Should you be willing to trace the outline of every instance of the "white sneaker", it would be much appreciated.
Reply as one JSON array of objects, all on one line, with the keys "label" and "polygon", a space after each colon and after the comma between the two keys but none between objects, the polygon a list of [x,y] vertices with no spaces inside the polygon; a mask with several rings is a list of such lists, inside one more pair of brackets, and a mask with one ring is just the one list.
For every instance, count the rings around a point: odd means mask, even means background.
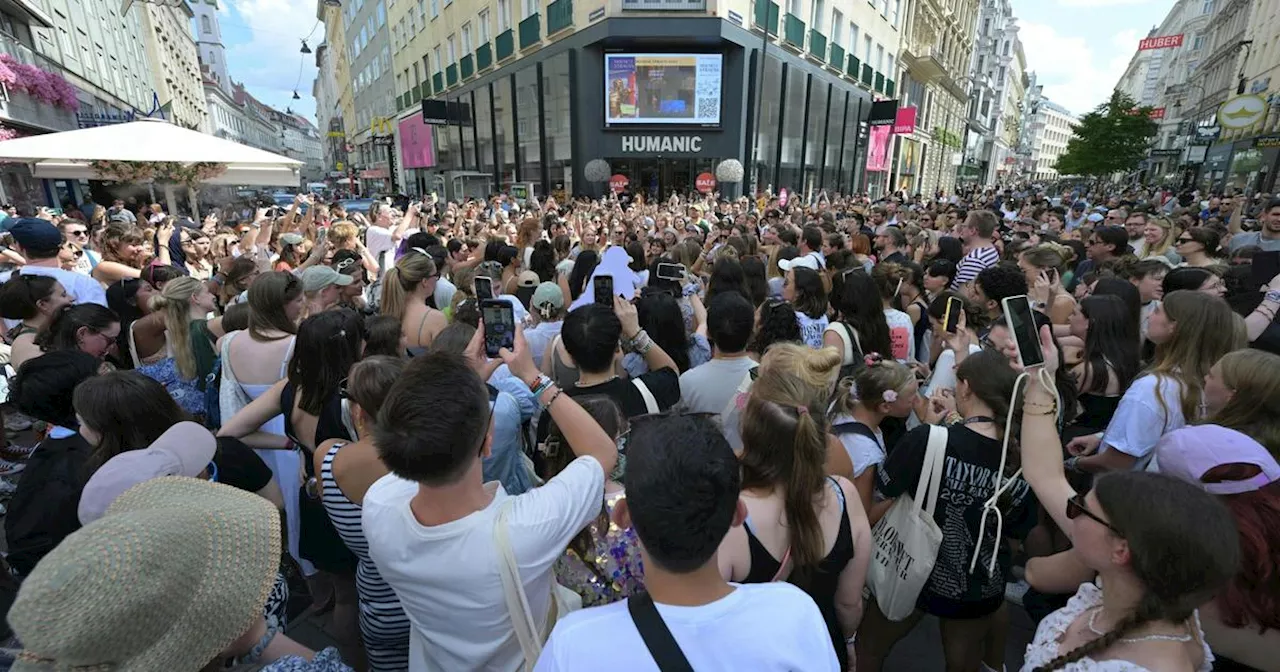
[{"label": "white sneaker", "polygon": [[16,475],[22,472],[25,468],[25,464],[20,462],[15,462],[3,459],[0,459],[0,477],[4,477]]}]

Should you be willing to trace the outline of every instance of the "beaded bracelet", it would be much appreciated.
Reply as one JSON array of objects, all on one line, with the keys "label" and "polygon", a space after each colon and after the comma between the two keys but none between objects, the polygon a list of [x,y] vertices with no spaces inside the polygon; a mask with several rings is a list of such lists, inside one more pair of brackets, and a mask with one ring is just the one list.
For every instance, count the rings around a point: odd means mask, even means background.
[{"label": "beaded bracelet", "polygon": [[266,648],[281,631],[276,616],[266,616],[266,631],[256,644],[244,657],[240,658],[238,662],[242,664],[258,662]]}]

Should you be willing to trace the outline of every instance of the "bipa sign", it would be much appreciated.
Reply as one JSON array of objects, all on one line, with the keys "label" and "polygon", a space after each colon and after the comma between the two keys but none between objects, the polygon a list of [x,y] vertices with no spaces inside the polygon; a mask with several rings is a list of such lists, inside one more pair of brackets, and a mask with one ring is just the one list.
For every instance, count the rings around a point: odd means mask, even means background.
[{"label": "bipa sign", "polygon": [[1140,40],[1138,50],[1145,50],[1169,48],[1175,48],[1183,45],[1184,35],[1181,34],[1167,36],[1151,37]]},{"label": "bipa sign", "polygon": [[703,140],[701,136],[623,136],[621,140],[621,152],[626,153],[696,153],[702,151]]}]

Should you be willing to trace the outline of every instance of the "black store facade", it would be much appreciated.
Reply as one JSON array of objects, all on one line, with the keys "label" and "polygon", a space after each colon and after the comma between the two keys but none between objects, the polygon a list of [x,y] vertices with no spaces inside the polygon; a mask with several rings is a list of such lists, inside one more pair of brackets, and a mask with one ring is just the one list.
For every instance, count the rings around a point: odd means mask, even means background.
[{"label": "black store facade", "polygon": [[[532,182],[538,194],[555,193],[601,195],[610,185],[606,182],[588,183],[583,169],[593,158],[608,161],[612,174],[626,177],[631,191],[661,198],[694,190],[698,174],[710,172],[724,159],[738,159],[746,171],[743,186],[720,185],[722,193],[737,194],[751,185],[753,173],[762,188],[852,193],[863,178],[870,93],[817,62],[772,42],[765,47],[762,35],[717,17],[668,15],[663,16],[606,18],[485,73],[433,99],[470,105],[473,124],[436,126],[437,171],[476,171],[492,176],[496,189],[505,190],[513,183]],[[605,53],[722,53],[722,90],[720,123],[715,126],[608,126],[605,122]],[[423,184],[422,174],[407,182]]]}]

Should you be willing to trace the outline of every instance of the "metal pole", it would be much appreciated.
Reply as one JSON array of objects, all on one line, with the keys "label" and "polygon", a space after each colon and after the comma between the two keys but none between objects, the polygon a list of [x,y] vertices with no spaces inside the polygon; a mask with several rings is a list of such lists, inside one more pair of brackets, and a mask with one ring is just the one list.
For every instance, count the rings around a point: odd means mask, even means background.
[{"label": "metal pole", "polygon": [[767,50],[771,35],[769,21],[770,8],[766,5],[764,32],[760,54],[760,63],[759,74],[756,84],[756,99],[754,103],[754,116],[753,133],[750,166],[753,187],[752,199],[760,191],[759,179],[757,170],[758,146],[761,135],[761,105],[767,55]]}]

